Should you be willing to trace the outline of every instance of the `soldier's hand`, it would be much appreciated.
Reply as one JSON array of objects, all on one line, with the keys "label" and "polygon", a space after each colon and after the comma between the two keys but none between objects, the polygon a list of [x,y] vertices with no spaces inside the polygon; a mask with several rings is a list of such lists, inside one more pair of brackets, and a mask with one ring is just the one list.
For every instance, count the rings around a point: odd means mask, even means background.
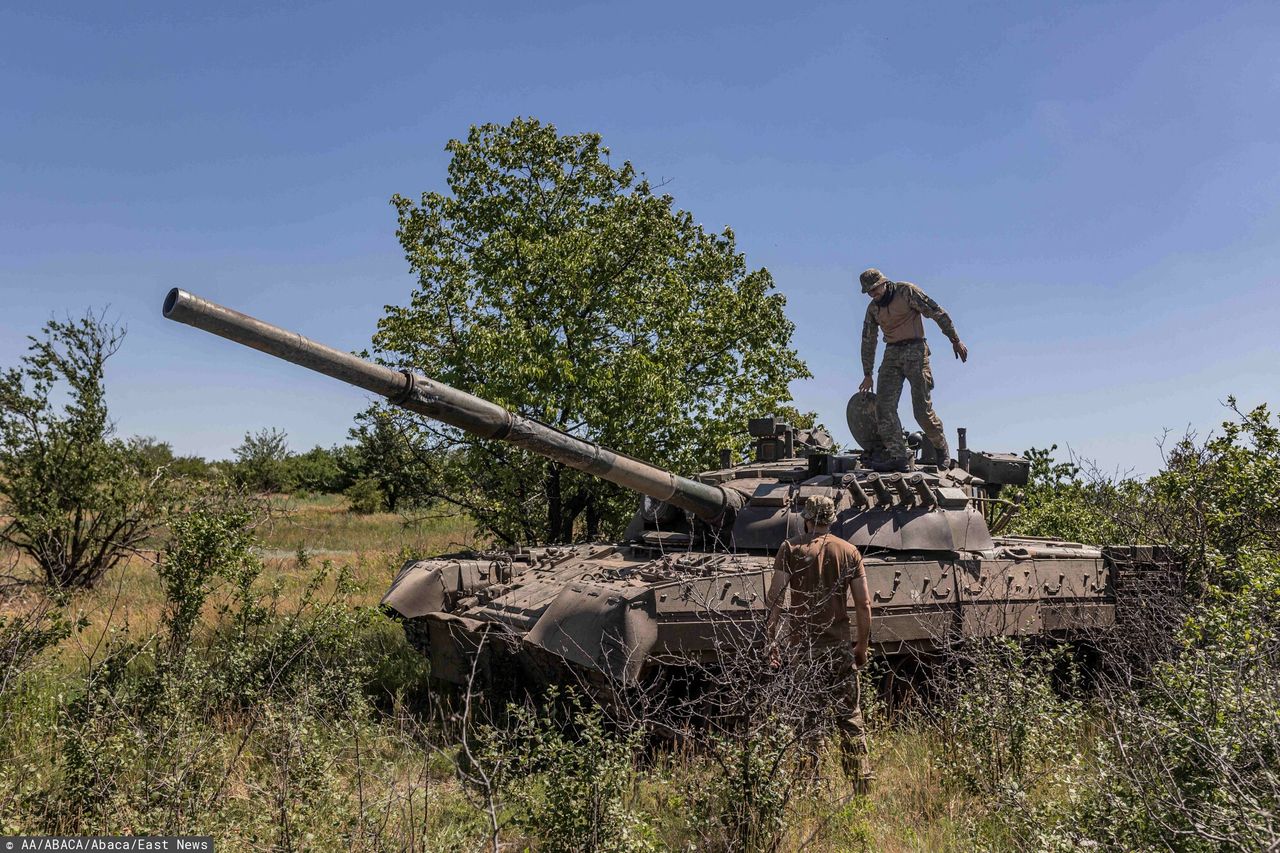
[{"label": "soldier's hand", "polygon": [[868,658],[868,648],[866,644],[855,644],[854,651],[854,661],[856,666],[860,669],[865,666]]},{"label": "soldier's hand", "polygon": [[858,390],[863,393],[873,391],[873,382],[872,377],[869,375],[864,377],[864,378]]},{"label": "soldier's hand", "polygon": [[953,350],[956,357],[963,363],[967,361],[967,357],[968,351],[966,346],[961,342],[958,341],[953,344]]}]

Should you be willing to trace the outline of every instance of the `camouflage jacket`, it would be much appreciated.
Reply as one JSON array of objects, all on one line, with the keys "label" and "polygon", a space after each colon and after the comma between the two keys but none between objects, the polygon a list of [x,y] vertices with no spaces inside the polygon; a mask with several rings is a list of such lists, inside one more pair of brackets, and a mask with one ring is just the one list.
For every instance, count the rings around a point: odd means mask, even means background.
[{"label": "camouflage jacket", "polygon": [[[895,282],[894,301],[905,299],[909,308],[920,315],[934,320],[942,331],[953,344],[959,342],[959,337],[947,313],[917,286],[909,282]],[[864,319],[861,348],[862,363],[865,375],[869,375],[873,372],[876,347],[881,324],[880,316],[882,310],[875,300],[870,300]]]}]

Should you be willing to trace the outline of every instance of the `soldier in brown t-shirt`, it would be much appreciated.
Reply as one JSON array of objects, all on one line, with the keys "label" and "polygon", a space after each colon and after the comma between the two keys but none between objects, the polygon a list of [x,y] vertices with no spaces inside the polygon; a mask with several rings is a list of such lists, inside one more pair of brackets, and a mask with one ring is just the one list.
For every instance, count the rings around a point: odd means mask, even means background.
[{"label": "soldier in brown t-shirt", "polygon": [[[766,599],[768,610],[766,629],[772,647],[772,660],[778,662],[777,642],[781,641],[801,648],[830,663],[828,669],[837,698],[837,722],[844,771],[860,790],[864,790],[872,777],[869,767],[865,731],[860,710],[860,687],[856,670],[865,664],[868,652],[871,612],[861,554],[855,546],[829,532],[835,517],[835,503],[826,496],[810,496],[804,505],[805,534],[784,541],[776,555],[772,582]],[[856,619],[856,639],[851,635],[847,599],[850,592],[854,600]],[[784,598],[789,588],[788,628],[779,635]]]}]

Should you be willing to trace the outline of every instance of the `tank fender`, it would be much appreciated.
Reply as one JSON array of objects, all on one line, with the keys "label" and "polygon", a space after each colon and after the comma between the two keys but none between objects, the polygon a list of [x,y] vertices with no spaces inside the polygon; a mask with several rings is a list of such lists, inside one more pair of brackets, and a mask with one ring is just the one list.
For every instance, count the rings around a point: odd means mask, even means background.
[{"label": "tank fender", "polygon": [[591,670],[599,670],[624,683],[634,683],[657,640],[657,626],[652,613],[652,591],[644,589],[633,590],[587,583],[573,583],[564,587],[527,635],[525,642]]},{"label": "tank fender", "polygon": [[493,562],[488,560],[458,560],[436,559],[432,560],[410,560],[404,564],[380,603],[407,618],[417,618],[431,613],[448,612],[456,600],[494,583],[498,580]]}]

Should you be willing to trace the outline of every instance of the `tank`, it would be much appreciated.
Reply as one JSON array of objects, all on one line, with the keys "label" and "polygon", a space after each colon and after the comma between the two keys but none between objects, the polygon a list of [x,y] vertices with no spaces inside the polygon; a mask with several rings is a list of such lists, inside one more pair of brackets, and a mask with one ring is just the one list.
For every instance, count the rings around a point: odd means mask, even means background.
[{"label": "tank", "polygon": [[960,638],[1003,636],[1068,640],[1091,636],[1141,616],[1140,605],[1158,600],[1147,592],[1168,585],[1172,567],[1158,547],[1092,545],[1044,538],[999,535],[1017,509],[1007,490],[1027,483],[1030,462],[1016,454],[970,450],[960,429],[956,463],[940,465],[927,441],[914,434],[915,469],[905,474],[871,470],[881,445],[874,426],[872,395],[854,395],[845,413],[859,449],[839,453],[824,430],[800,430],[772,416],[750,419],[751,458],[738,461],[722,450],[720,468],[685,477],[581,439],[424,376],[375,364],[174,288],[164,301],[163,315],[378,394],[395,405],[487,438],[501,440],[628,488],[641,498],[623,540],[432,556],[405,562],[381,602],[401,622],[411,643],[430,659],[432,677],[459,684],[508,679],[538,684],[573,678],[633,685],[674,661],[709,660],[726,653],[724,626],[761,626],[776,551],[785,539],[804,531],[799,509],[810,495],[828,495],[838,508],[833,532],[862,549],[872,599],[872,650],[894,661],[932,655]]}]

